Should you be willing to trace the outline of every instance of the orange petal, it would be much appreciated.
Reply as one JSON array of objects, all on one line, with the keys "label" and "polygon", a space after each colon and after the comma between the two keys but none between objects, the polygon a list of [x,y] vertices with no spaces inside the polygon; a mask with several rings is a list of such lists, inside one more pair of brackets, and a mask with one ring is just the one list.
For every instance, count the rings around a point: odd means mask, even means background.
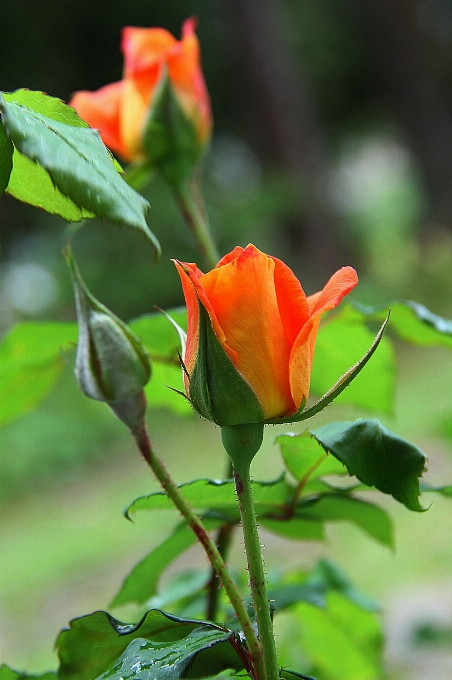
[{"label": "orange petal", "polygon": [[133,77],[159,64],[166,61],[168,54],[171,49],[177,42],[175,38],[167,30],[160,28],[139,28],[130,26],[124,28],[122,32],[121,49],[124,55],[124,73],[125,77]]},{"label": "orange petal", "polygon": [[298,409],[303,399],[308,399],[310,382],[316,337],[322,314],[338,306],[344,296],[352,290],[358,282],[358,278],[354,269],[350,267],[344,267],[335,273],[327,283],[322,291],[308,297],[308,301],[310,309],[310,319],[301,329],[292,349],[290,360],[290,386],[293,399]]},{"label": "orange petal", "polygon": [[270,258],[275,262],[275,267],[274,278],[279,311],[289,346],[292,347],[301,329],[308,320],[310,315],[308,301],[300,283],[290,268],[282,261],[274,257]]},{"label": "orange petal", "polygon": [[120,121],[119,117],[120,107],[120,103],[123,92],[123,81],[119,81],[105,86],[94,92],[84,91],[75,92],[69,104],[74,107],[79,115],[92,127],[98,129],[106,146],[126,159],[130,160],[130,155],[120,136]]},{"label": "orange petal", "polygon": [[263,407],[266,418],[276,417],[285,413],[294,407],[290,392],[288,374],[288,365],[290,349],[280,316],[274,281],[275,264],[272,258],[268,257],[250,244],[234,259],[216,268],[200,278],[200,282],[213,309],[226,338],[225,350],[231,355],[232,351],[237,357],[236,367],[253,388]]},{"label": "orange petal", "polygon": [[143,155],[142,142],[144,129],[147,119],[150,101],[152,94],[151,83],[148,81],[143,83],[143,79],[138,78],[128,78],[123,81],[123,95],[121,99],[120,118],[120,133],[124,146],[128,149],[129,157],[135,160],[139,160]]},{"label": "orange petal", "polygon": [[351,291],[358,284],[358,277],[356,271],[351,267],[343,267],[334,274],[327,283],[322,291],[313,295],[308,297],[311,316],[328,311],[337,307],[343,297]]}]

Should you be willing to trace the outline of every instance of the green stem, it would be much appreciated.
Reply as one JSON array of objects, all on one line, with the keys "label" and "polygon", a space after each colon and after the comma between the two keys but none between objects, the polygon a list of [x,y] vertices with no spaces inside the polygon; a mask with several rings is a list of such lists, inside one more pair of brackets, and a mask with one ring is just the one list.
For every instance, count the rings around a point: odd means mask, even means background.
[{"label": "green stem", "polygon": [[215,544],[208,534],[201,521],[175,484],[163,464],[156,456],[151,446],[144,424],[141,431],[133,433],[140,452],[172,502],[181,513],[203,547],[209,560],[216,572],[227,593],[243,631],[248,647],[254,671],[254,680],[267,680],[263,649],[254,631],[253,626],[238,589],[231,576]]},{"label": "green stem", "polygon": [[220,256],[211,234],[202,196],[200,188],[200,182],[196,173],[191,179],[178,186],[174,187],[175,192],[181,212],[191,231],[198,247],[210,270],[214,268],[219,260]]},{"label": "green stem", "polygon": [[248,565],[251,593],[254,604],[260,642],[264,651],[264,659],[268,680],[278,680],[279,676],[278,663],[269,603],[267,595],[265,575],[263,565],[260,542],[257,525],[250,475],[250,463],[244,459],[243,463],[236,464],[234,468],[234,476],[240,509],[245,546]]}]

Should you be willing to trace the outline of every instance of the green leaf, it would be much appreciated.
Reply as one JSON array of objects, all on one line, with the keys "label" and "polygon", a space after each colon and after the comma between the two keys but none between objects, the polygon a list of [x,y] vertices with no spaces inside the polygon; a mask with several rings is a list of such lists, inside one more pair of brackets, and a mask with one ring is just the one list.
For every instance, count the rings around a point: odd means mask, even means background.
[{"label": "green leaf", "polygon": [[294,680],[294,678],[298,678],[302,680],[318,680],[312,676],[299,673],[295,671],[290,670],[286,668],[282,668],[284,669],[280,669],[280,678],[283,680]]},{"label": "green leaf", "polygon": [[[435,314],[423,305],[413,301],[397,301],[390,305],[391,317],[390,328],[405,341],[422,346],[441,346],[452,348],[452,321]],[[388,307],[367,307],[356,304],[355,314],[360,315],[364,318],[380,320],[386,316]]]},{"label": "green leaf", "polygon": [[298,645],[310,660],[316,675],[334,680],[375,680],[382,677],[382,644],[383,638],[380,625],[374,614],[364,611],[337,592],[330,592],[327,596],[327,606],[322,609],[306,603],[299,603],[296,608],[296,617],[292,632],[292,644]]},{"label": "green leaf", "polygon": [[[238,508],[234,482],[230,480],[218,480],[201,479],[178,485],[187,501],[195,508],[199,510],[217,510],[231,516],[233,522],[238,516]],[[252,482],[253,492],[257,512],[261,514],[278,510],[285,504],[292,491],[291,487],[281,478],[272,482]],[[131,518],[136,512],[146,510],[174,510],[174,506],[163,491],[158,491],[149,495],[140,497],[132,502],[125,511],[126,517]]]},{"label": "green leaf", "polygon": [[290,518],[273,519],[264,517],[259,517],[259,525],[273,533],[289,539],[303,541],[323,541],[325,538],[323,525],[321,520],[293,516]]},{"label": "green leaf", "polygon": [[363,357],[343,375],[339,379],[311,408],[304,408],[304,403],[294,415],[285,418],[268,420],[268,423],[275,424],[290,422],[301,422],[315,415],[321,411],[339,396],[359,374],[374,354],[381,341],[390,316],[388,315],[377,334],[372,345]]},{"label": "green leaf", "polygon": [[270,579],[268,590],[269,597],[276,612],[289,607],[299,602],[307,602],[321,608],[326,606],[328,592],[337,592],[364,610],[372,612],[379,611],[379,607],[373,600],[357,590],[343,572],[331,561],[324,559],[319,561],[310,573],[298,572],[284,574],[280,577]]},{"label": "green leaf", "polygon": [[38,675],[19,672],[12,670],[4,664],[0,665],[0,680],[56,680],[57,677],[55,673],[51,672],[44,673]]},{"label": "green leaf", "polygon": [[[45,95],[40,95],[38,111],[33,107],[34,99],[27,100],[27,105],[17,102],[14,93],[0,98],[0,108],[6,130],[17,150],[44,170],[44,174],[39,171],[39,176],[30,176],[31,165],[19,158],[19,164],[13,157],[13,170],[8,191],[16,197],[75,222],[85,216],[92,216],[135,227],[143,231],[158,253],[160,245],[146,224],[145,216],[149,209],[149,203],[122,179],[115,168],[110,154],[103,144],[97,131],[74,122],[76,113],[69,107],[66,121],[62,121],[60,115],[52,117],[54,110],[62,106],[51,101],[47,112]],[[49,181],[57,188],[63,197],[70,199],[69,210],[65,210],[60,196],[51,195]],[[74,204],[79,210],[79,215],[74,214]],[[43,191],[39,186],[43,181]]]},{"label": "green leaf", "polygon": [[136,639],[131,642],[116,663],[98,678],[98,680],[125,680],[173,680],[185,676],[187,670],[196,655],[211,648],[219,643],[227,642],[231,636],[231,632],[204,626],[194,630],[182,639],[172,642],[156,642],[141,638]]},{"label": "green leaf", "polygon": [[327,454],[308,430],[303,433],[298,435],[292,434],[287,434],[277,437],[276,441],[279,445],[284,462],[287,469],[297,481],[302,481],[313,480],[326,475],[337,474],[341,475],[347,472],[345,466],[332,456]]},{"label": "green leaf", "polygon": [[[362,318],[352,318],[345,313],[334,317],[320,327],[316,343],[311,382],[311,389],[315,394],[323,395],[335,381],[360,359],[372,343],[373,334],[364,324]],[[391,413],[393,409],[395,382],[395,357],[391,342],[386,338],[382,338],[378,350],[362,372],[336,399],[336,403],[349,403],[361,408],[387,413]]]},{"label": "green leaf", "polygon": [[[188,414],[193,412],[189,402],[179,393],[184,391],[181,368],[178,353],[180,346],[180,340],[176,331],[164,314],[160,312],[138,317],[130,322],[129,326],[145,345],[153,364],[153,377],[145,389],[147,399],[149,407],[165,407],[181,414]],[[185,308],[177,308],[169,310],[168,314],[181,329],[186,329],[187,317]]]},{"label": "green leaf", "polygon": [[390,517],[383,508],[360,499],[343,494],[337,494],[329,493],[313,499],[308,498],[301,501],[297,506],[296,515],[299,518],[313,519],[319,521],[347,521],[353,523],[378,541],[387,546],[393,548],[394,544],[393,527]]},{"label": "green leaf", "polygon": [[[110,606],[114,607],[121,606],[130,602],[143,603],[156,595],[160,577],[166,568],[181,554],[187,549],[196,543],[196,537],[194,533],[186,524],[182,522],[170,536],[155,548],[142,560],[135,566],[126,578]],[[209,530],[219,527],[224,521],[205,517],[203,521],[205,528]]]},{"label": "green leaf", "polygon": [[0,402],[0,425],[4,425],[31,410],[50,392],[59,376],[63,365],[61,351],[77,341],[77,327],[75,323],[57,322],[25,322],[16,326],[5,336],[0,345],[0,391],[4,398]]},{"label": "green leaf", "polygon": [[[58,676],[59,680],[91,680],[110,670],[132,641],[138,639],[160,643],[171,643],[182,640],[201,627],[207,633],[212,633],[212,638],[218,641],[229,638],[230,632],[206,622],[175,617],[155,609],[149,611],[138,624],[124,624],[115,619],[106,612],[100,611],[75,619],[70,623],[70,627],[61,631],[56,642],[60,663]],[[238,659],[232,658],[233,663],[225,667],[240,667]]]},{"label": "green leaf", "polygon": [[422,493],[432,492],[437,493],[445,497],[452,497],[452,485],[433,486],[424,481],[420,481],[420,489]]},{"label": "green leaf", "polygon": [[13,165],[13,160],[12,160],[14,148],[12,143],[7,135],[2,123],[0,116],[0,196],[4,192],[8,185]]},{"label": "green leaf", "polygon": [[350,474],[355,476],[366,485],[374,486],[382,492],[390,494],[409,509],[417,511],[423,511],[418,499],[420,493],[419,478],[425,469],[427,457],[419,448],[386,429],[378,420],[367,420],[359,419],[353,423],[347,422],[332,423],[311,432],[325,450],[331,453],[346,466]]}]

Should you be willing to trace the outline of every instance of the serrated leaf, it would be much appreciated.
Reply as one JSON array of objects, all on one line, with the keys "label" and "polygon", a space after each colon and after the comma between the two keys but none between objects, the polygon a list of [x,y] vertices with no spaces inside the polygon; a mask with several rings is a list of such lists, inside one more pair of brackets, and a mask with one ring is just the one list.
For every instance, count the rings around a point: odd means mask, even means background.
[{"label": "serrated leaf", "polygon": [[[199,510],[216,510],[230,514],[234,519],[238,512],[238,507],[234,483],[230,480],[218,480],[201,479],[178,485],[187,501],[195,508]],[[284,480],[278,479],[271,483],[252,482],[254,500],[258,514],[278,510],[286,503],[288,497],[291,493],[291,488]],[[126,516],[130,518],[138,511],[148,510],[174,510],[174,506],[163,491],[158,491],[146,496],[139,497],[130,504],[125,511]]]},{"label": "serrated leaf", "polygon": [[[111,156],[103,144],[98,131],[73,123],[75,112],[68,113],[69,124],[43,113],[32,108],[14,100],[12,93],[8,98],[0,97],[0,107],[5,128],[16,149],[30,160],[40,165],[63,197],[67,198],[81,211],[78,216],[70,218],[62,206],[61,197],[50,195],[48,182],[40,171],[40,181],[45,189],[40,196],[40,183],[36,184],[37,177],[29,177],[30,165],[19,158],[17,162],[13,157],[13,170],[8,191],[19,198],[57,214],[64,212],[63,217],[76,220],[88,215],[139,228],[153,244],[155,250],[159,253],[159,243],[146,224],[145,216],[149,209],[148,202],[124,182],[114,167]],[[73,206],[69,206],[69,213],[73,212]]]},{"label": "serrated leaf", "polygon": [[0,393],[5,396],[0,402],[0,425],[4,425],[34,408],[48,394],[55,384],[63,366],[61,352],[77,342],[77,327],[76,323],[56,322],[25,322],[13,327],[0,343]]},{"label": "serrated leaf", "polygon": [[346,474],[347,471],[344,465],[332,456],[327,454],[316,439],[307,430],[303,433],[298,435],[292,434],[287,434],[277,437],[276,442],[279,446],[286,467],[297,481],[304,481],[313,480],[323,476],[334,474]]},{"label": "serrated leaf", "polygon": [[319,521],[346,521],[354,524],[381,543],[389,547],[394,548],[393,526],[390,517],[383,508],[360,499],[343,494],[335,494],[331,493],[322,495],[318,498],[301,500],[297,507],[296,516]]},{"label": "serrated leaf", "polygon": [[131,680],[175,680],[185,675],[188,668],[196,655],[220,643],[228,642],[232,632],[203,626],[194,630],[182,639],[172,642],[156,642],[141,638],[132,641],[115,664],[100,676],[97,680],[122,680],[126,679]]},{"label": "serrated leaf", "polygon": [[[323,395],[335,381],[360,359],[372,343],[374,335],[364,324],[362,319],[352,319],[339,314],[321,325],[316,342],[310,389],[316,394]],[[395,385],[395,357],[391,342],[383,337],[376,352],[361,374],[336,398],[336,403],[346,403],[377,412],[389,413],[393,411]]]},{"label": "serrated leaf", "polygon": [[[171,535],[155,548],[133,568],[124,581],[119,591],[112,602],[111,607],[117,607],[132,602],[143,603],[156,595],[159,579],[166,568],[180,555],[187,549],[196,543],[196,537],[194,533],[186,524],[182,522]],[[206,529],[211,530],[220,526],[224,521],[217,519],[217,520],[206,517],[202,520]]]},{"label": "serrated leaf", "polygon": [[417,511],[423,511],[418,499],[420,493],[419,479],[425,469],[427,457],[419,448],[386,429],[377,419],[368,420],[360,419],[353,423],[347,422],[332,423],[311,432],[325,450],[331,453],[347,467],[350,475],[354,475],[366,485],[375,487],[385,493],[390,494],[409,509]]},{"label": "serrated leaf", "polygon": [[212,631],[220,630],[215,624],[176,617],[156,609],[149,611],[138,624],[123,624],[104,611],[99,611],[70,621],[70,627],[61,631],[56,642],[60,664],[58,675],[59,680],[91,680],[108,671],[132,641],[139,638],[159,643],[171,642],[182,639],[201,626]]},{"label": "serrated leaf", "polygon": [[0,195],[2,195],[8,185],[13,165],[13,154],[14,148],[11,141],[7,135],[2,123],[1,116],[0,119]]}]

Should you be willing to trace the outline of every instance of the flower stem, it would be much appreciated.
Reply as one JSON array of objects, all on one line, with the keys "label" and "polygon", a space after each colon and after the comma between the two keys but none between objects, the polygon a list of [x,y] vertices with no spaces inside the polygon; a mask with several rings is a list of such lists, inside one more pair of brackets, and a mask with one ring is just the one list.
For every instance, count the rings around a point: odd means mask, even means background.
[{"label": "flower stem", "polygon": [[179,185],[174,186],[176,197],[182,214],[189,227],[196,242],[197,246],[204,258],[209,269],[213,269],[219,260],[220,256],[211,234],[200,187],[200,180],[196,172],[191,179]]},{"label": "flower stem", "polygon": [[238,589],[231,576],[214,542],[209,536],[201,521],[191,506],[174,483],[165,467],[155,454],[151,446],[144,423],[140,432],[133,433],[137,445],[144,459],[151,469],[170,499],[181,513],[203,547],[212,566],[215,570],[226,591],[237,617],[240,622],[248,647],[250,657],[253,667],[253,680],[267,680],[267,675],[264,663],[264,652],[255,632],[251,621]]},{"label": "flower stem", "polygon": [[268,680],[277,680],[279,675],[273,626],[267,594],[264,569],[257,525],[250,475],[250,465],[246,460],[243,465],[235,466],[234,471],[235,485],[239,502],[243,531],[250,583],[251,593],[253,599],[259,637],[264,653],[264,661]]}]

